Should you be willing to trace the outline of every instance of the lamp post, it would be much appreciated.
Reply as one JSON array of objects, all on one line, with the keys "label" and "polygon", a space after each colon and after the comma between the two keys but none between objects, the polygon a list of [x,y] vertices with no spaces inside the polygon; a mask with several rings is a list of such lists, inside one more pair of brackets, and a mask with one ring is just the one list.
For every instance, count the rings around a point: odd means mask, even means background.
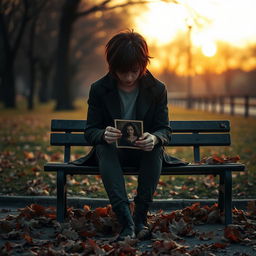
[{"label": "lamp post", "polygon": [[192,25],[187,20],[188,35],[188,39],[187,56],[187,107],[189,110],[192,106],[192,81],[191,66],[192,62],[191,45],[191,37]]}]

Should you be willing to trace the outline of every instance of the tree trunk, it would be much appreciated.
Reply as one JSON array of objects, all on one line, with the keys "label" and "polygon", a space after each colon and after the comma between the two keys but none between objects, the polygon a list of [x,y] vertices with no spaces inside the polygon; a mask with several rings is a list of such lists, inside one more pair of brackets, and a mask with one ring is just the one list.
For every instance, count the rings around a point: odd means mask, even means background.
[{"label": "tree trunk", "polygon": [[60,22],[59,35],[58,39],[57,54],[56,67],[55,82],[55,86],[54,91],[55,89],[56,101],[57,99],[55,110],[69,110],[74,109],[73,102],[72,92],[70,87],[69,62],[69,57],[70,43],[72,31],[72,27],[74,22],[76,18],[76,12],[79,5],[80,0],[66,0],[63,7]]},{"label": "tree trunk", "polygon": [[9,40],[4,21],[3,16],[0,12],[0,34],[2,38],[3,45],[5,57],[4,60],[5,61],[3,73],[2,78],[1,87],[2,99],[5,107],[8,108],[14,108],[16,107],[15,94],[15,90],[14,69],[14,60],[15,56],[13,56],[11,49]]},{"label": "tree trunk", "polygon": [[40,80],[39,97],[39,102],[42,103],[47,103],[50,99],[51,98],[50,96],[49,79],[51,71],[51,67],[49,66],[42,66],[41,64],[40,71]]},{"label": "tree trunk", "polygon": [[213,92],[211,76],[211,74],[209,70],[207,70],[203,76],[204,78],[206,91],[208,96],[212,96]]},{"label": "tree trunk", "polygon": [[30,77],[29,82],[29,86],[28,105],[28,110],[33,110],[34,108],[34,98],[36,75],[36,60],[34,52],[35,44],[35,32],[37,21],[37,20],[38,15],[32,22],[31,25],[29,37],[29,48],[28,52],[29,64],[29,73],[30,71],[29,77]]},{"label": "tree trunk", "polygon": [[227,69],[224,74],[224,78],[225,86],[226,95],[231,95],[232,93],[231,89],[232,81],[232,77],[231,70],[229,69]]},{"label": "tree trunk", "polygon": [[14,71],[14,67],[13,58],[8,56],[10,55],[8,53],[7,58],[8,58],[6,63],[4,76],[3,77],[2,86],[3,98],[4,106],[7,108],[14,108],[16,107],[15,92],[15,88]]},{"label": "tree trunk", "polygon": [[27,104],[28,110],[34,110],[34,97],[36,76],[36,63],[34,59],[33,59],[31,60],[30,61],[30,65],[29,69],[30,73],[29,86],[28,105]]}]

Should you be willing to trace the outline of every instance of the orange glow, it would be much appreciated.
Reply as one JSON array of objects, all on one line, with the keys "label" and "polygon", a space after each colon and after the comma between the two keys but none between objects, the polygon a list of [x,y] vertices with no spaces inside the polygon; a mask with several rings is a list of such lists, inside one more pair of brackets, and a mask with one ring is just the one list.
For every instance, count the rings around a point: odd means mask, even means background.
[{"label": "orange glow", "polygon": [[[148,4],[148,8],[141,8],[141,13],[134,18],[134,24],[135,30],[143,35],[154,50],[152,55],[156,58],[151,63],[151,67],[156,71],[166,68],[175,68],[175,72],[182,74],[187,74],[187,62],[189,39],[191,40],[192,62],[193,69],[195,73],[200,73],[204,71],[208,64],[206,57],[211,58],[212,68],[215,72],[222,72],[227,68],[226,63],[229,63],[229,68],[242,68],[246,71],[256,67],[255,59],[250,56],[242,61],[240,55],[245,54],[249,45],[256,45],[256,32],[255,34],[256,21],[255,16],[256,4],[256,0],[216,0],[212,1],[198,0],[180,0],[178,4],[163,2],[157,2]],[[219,48],[219,42],[223,42],[230,46],[231,54],[225,55],[225,47]],[[194,19],[191,30],[189,32],[187,20]],[[199,14],[200,18],[196,18],[195,13]],[[179,47],[178,53],[173,49]],[[239,49],[239,53],[233,49]]]},{"label": "orange glow", "polygon": [[167,4],[163,2],[148,4],[148,10],[135,18],[134,20],[137,31],[141,32],[147,39],[149,43],[153,43],[158,45],[162,45],[167,43],[171,41],[175,36],[177,32],[177,28],[182,27],[185,29],[184,22],[178,17],[186,18],[186,13],[184,9],[180,6],[173,4]]},{"label": "orange glow", "polygon": [[202,47],[202,51],[205,56],[207,57],[211,57],[215,55],[217,50],[216,47],[216,45],[214,43],[210,42],[206,42]]},{"label": "orange glow", "polygon": [[256,5],[256,1],[252,0],[218,0],[210,1],[200,0],[184,1],[178,1],[182,4],[177,4],[161,2],[148,4],[148,8],[142,8],[141,15],[134,17],[134,23],[137,30],[145,35],[148,40],[160,44],[164,44],[171,41],[177,32],[186,30],[186,20],[191,19],[191,15],[193,15],[192,9],[203,17],[206,17],[210,22],[205,22],[202,27],[200,27],[194,24],[193,29],[193,42],[195,37],[207,34],[211,34],[215,41],[219,40],[228,42],[238,46],[243,46],[251,42],[256,42],[256,35],[255,31],[256,23],[255,15]]}]

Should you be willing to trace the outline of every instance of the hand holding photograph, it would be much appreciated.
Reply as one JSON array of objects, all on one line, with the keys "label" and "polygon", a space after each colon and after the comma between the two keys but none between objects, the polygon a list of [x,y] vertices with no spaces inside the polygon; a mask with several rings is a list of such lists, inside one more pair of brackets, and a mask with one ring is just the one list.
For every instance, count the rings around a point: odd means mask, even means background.
[{"label": "hand holding photograph", "polygon": [[115,119],[115,128],[119,129],[122,133],[122,137],[121,138],[117,140],[116,144],[117,148],[124,148],[139,149],[139,147],[135,145],[135,141],[139,139],[140,135],[141,137],[143,133],[143,121],[135,120],[131,120]]}]

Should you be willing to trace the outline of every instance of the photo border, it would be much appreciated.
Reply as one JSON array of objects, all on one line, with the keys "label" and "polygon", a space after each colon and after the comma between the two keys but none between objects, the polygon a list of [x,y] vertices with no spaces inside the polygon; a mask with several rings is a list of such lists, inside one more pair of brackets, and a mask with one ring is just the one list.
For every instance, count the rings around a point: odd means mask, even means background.
[{"label": "photo border", "polygon": [[[117,123],[120,122],[126,123],[128,122],[135,123],[139,123],[141,127],[141,131],[142,135],[144,133],[144,129],[143,122],[142,120],[137,120],[121,119],[114,119],[115,128],[119,129],[117,127]],[[141,148],[134,146],[120,146],[118,143],[118,139],[116,142],[116,147],[119,148],[137,149],[137,150]]]}]

